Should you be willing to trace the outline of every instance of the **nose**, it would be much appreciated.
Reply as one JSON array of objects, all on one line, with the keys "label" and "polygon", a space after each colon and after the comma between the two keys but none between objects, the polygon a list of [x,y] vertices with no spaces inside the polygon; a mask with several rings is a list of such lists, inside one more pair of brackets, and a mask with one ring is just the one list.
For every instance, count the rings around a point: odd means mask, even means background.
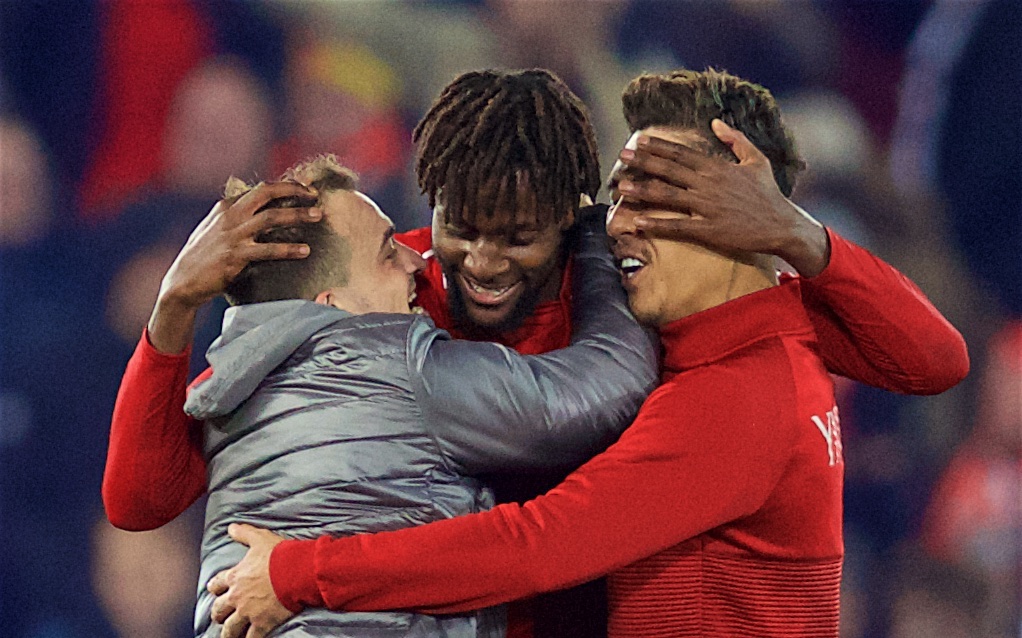
[{"label": "nose", "polygon": [[637,229],[634,224],[637,213],[628,206],[623,200],[620,200],[608,209],[606,227],[609,236],[616,239],[626,235],[637,235]]},{"label": "nose", "polygon": [[482,282],[490,280],[508,270],[510,265],[500,248],[496,243],[484,237],[480,237],[470,243],[466,250],[463,262],[463,267],[472,278]]},{"label": "nose", "polygon": [[398,248],[401,252],[406,272],[410,274],[414,274],[423,271],[427,264],[426,260],[417,252],[405,246],[398,244]]}]

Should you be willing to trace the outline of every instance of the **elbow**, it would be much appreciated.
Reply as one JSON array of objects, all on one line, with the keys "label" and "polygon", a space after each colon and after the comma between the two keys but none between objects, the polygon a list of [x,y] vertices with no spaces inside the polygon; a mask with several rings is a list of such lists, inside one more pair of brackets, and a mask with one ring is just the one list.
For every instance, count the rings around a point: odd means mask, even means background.
[{"label": "elbow", "polygon": [[173,517],[165,519],[150,512],[141,511],[136,500],[129,495],[122,494],[111,488],[109,482],[105,479],[102,488],[102,500],[106,517],[113,526],[119,529],[127,531],[149,531],[157,528],[169,522]]},{"label": "elbow", "polygon": [[934,375],[933,393],[935,394],[943,392],[955,386],[966,378],[970,370],[970,361],[967,346],[961,335],[956,331],[953,339],[948,341],[942,353],[941,359],[940,372]]},{"label": "elbow", "polygon": [[941,343],[933,345],[926,356],[926,363],[920,371],[919,375],[906,384],[902,391],[909,394],[924,395],[934,395],[942,393],[954,387],[966,378],[970,370],[970,360],[966,343],[962,337],[956,330]]}]

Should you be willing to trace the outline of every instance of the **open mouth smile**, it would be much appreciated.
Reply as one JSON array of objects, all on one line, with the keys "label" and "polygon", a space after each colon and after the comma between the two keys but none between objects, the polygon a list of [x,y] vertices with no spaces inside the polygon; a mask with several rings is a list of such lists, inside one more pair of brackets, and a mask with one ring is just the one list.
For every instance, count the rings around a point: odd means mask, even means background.
[{"label": "open mouth smile", "polygon": [[640,270],[646,266],[646,263],[635,257],[625,257],[619,260],[618,267],[625,279],[629,279],[635,276]]},{"label": "open mouth smile", "polygon": [[504,286],[482,285],[468,278],[463,275],[459,274],[458,278],[467,297],[475,304],[486,306],[496,306],[501,304],[508,300],[522,285],[521,281]]}]

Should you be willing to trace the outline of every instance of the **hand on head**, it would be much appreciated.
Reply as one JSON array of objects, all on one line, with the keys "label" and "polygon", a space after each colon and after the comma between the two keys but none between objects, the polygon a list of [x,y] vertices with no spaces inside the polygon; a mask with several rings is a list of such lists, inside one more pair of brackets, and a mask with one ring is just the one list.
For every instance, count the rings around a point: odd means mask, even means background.
[{"label": "hand on head", "polygon": [[317,222],[322,219],[322,210],[317,207],[304,207],[264,209],[271,201],[287,197],[306,199],[317,197],[314,190],[294,182],[260,183],[236,200],[225,199],[218,202],[192,233],[162,280],[158,298],[148,325],[149,338],[153,346],[162,352],[175,353],[183,351],[191,341],[194,319],[199,307],[224,292],[229,283],[252,261],[305,258],[308,254],[308,245],[259,243],[255,240],[262,232],[275,227]]},{"label": "hand on head", "polygon": [[695,242],[723,252],[743,251],[781,256],[807,277],[817,274],[826,266],[828,256],[826,233],[822,226],[784,196],[775,182],[770,162],[742,133],[715,119],[711,125],[718,138],[731,149],[739,161],[735,163],[680,143],[637,132],[633,149],[627,148],[620,153],[620,167],[614,167],[622,176],[616,187],[621,196],[646,205],[647,213],[636,218],[635,227],[647,234],[664,239]]}]

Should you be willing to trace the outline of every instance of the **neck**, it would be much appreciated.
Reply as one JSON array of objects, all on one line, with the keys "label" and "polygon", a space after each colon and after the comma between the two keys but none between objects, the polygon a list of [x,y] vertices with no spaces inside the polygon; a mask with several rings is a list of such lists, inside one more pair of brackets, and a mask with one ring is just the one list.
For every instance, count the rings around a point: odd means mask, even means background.
[{"label": "neck", "polygon": [[383,307],[379,301],[359,294],[352,294],[348,289],[335,289],[318,294],[314,302],[329,306],[357,315],[378,312],[389,312],[393,313],[410,312],[408,309],[392,308]]},{"label": "neck", "polygon": [[769,257],[757,255],[749,261],[733,260],[726,285],[717,286],[689,299],[678,311],[662,323],[668,323],[716,307],[733,300],[777,285],[778,279]]}]

